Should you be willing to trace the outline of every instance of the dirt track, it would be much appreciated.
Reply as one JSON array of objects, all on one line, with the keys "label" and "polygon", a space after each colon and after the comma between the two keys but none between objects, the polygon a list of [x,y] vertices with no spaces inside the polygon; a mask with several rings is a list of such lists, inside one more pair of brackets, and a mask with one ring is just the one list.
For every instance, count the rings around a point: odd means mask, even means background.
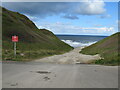
[{"label": "dirt track", "polygon": [[100,58],[100,56],[98,55],[87,55],[81,54],[79,53],[82,48],[83,47],[78,47],[80,48],[75,48],[75,49],[67,53],[60,55],[56,55],[49,57],[48,57],[41,59],[35,60],[35,62],[47,62],[52,63],[65,64],[70,64],[81,63],[85,63],[91,60],[101,59]]}]

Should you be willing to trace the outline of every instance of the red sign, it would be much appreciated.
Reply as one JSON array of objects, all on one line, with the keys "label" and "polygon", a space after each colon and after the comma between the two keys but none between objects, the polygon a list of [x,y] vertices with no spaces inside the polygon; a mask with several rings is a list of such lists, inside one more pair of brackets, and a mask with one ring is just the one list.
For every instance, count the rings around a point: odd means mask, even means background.
[{"label": "red sign", "polygon": [[18,36],[12,36],[12,42],[18,42]]}]

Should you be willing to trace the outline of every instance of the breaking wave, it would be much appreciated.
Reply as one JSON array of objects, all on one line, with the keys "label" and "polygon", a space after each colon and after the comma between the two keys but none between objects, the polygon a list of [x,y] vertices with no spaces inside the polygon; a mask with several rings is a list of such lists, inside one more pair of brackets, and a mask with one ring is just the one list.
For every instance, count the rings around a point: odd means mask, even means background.
[{"label": "breaking wave", "polygon": [[97,42],[98,41],[84,43],[75,41],[69,40],[61,40],[64,42],[68,44],[73,47],[76,47],[87,46],[91,45]]}]

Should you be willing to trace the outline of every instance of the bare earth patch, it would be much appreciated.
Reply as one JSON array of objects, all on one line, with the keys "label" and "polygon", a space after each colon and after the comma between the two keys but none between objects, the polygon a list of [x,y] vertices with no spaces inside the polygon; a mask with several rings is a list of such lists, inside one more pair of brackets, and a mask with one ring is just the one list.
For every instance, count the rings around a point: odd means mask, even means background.
[{"label": "bare earth patch", "polygon": [[67,53],[60,55],[56,55],[49,57],[44,58],[35,60],[35,62],[46,62],[50,63],[63,64],[76,64],[80,63],[78,64],[83,63],[87,63],[92,60],[96,60],[101,58],[98,54],[96,55],[86,55],[79,53],[83,47],[78,47],[80,48],[75,48],[75,49]]}]

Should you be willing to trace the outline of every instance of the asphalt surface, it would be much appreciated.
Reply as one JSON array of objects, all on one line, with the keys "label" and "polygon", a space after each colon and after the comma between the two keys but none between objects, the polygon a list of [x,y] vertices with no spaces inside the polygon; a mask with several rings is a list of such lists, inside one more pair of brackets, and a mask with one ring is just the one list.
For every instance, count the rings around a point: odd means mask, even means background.
[{"label": "asphalt surface", "polygon": [[3,63],[2,67],[3,71],[3,75],[2,82],[3,88],[117,88],[118,86],[118,67],[116,66],[108,66],[96,65],[78,64],[52,64],[37,62],[11,62],[7,63]]}]

